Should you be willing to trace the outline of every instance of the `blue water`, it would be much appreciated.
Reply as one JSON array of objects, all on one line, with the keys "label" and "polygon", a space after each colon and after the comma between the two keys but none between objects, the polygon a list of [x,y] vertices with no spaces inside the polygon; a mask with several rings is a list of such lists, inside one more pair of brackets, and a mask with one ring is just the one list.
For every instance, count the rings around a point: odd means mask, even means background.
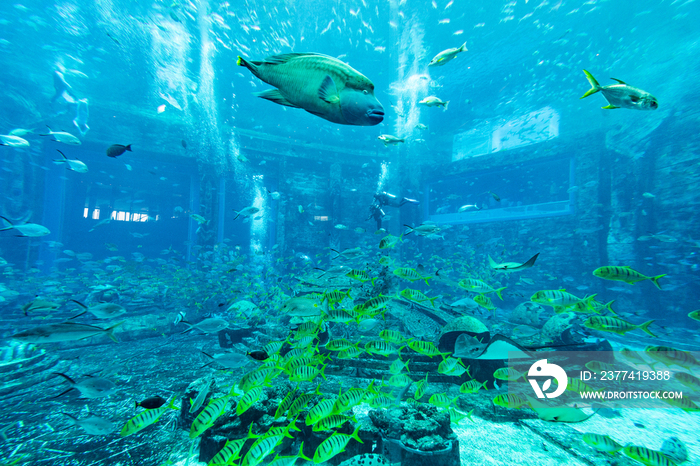
[{"label": "blue water", "polygon": [[[0,135],[19,129],[28,147],[6,138],[0,148],[0,215],[7,219],[0,234],[0,310],[6,385],[18,380],[22,388],[3,392],[6,408],[0,419],[10,439],[0,448],[3,464],[150,464],[181,463],[200,445],[187,439],[188,424],[168,429],[167,440],[154,429],[125,439],[129,447],[150,438],[151,446],[120,457],[111,445],[124,423],[136,414],[130,403],[153,394],[182,395],[192,381],[214,374],[221,395],[254,365],[235,369],[232,377],[210,367],[200,351],[223,352],[225,334],[188,333],[175,319],[181,311],[191,323],[218,317],[244,333],[237,351],[256,351],[271,341],[283,341],[298,322],[281,310],[288,299],[340,289],[352,295],[341,307],[350,309],[377,295],[392,296],[395,306],[361,332],[354,324],[324,323],[332,338],[347,338],[362,347],[384,328],[438,344],[444,324],[464,314],[480,319],[493,333],[514,337],[513,310],[539,290],[561,290],[611,305],[619,317],[635,325],[651,320],[655,339],[637,329],[622,335],[587,328],[588,315],[577,314],[569,328],[578,341],[609,341],[615,350],[660,345],[688,351],[697,350],[699,321],[687,315],[700,306],[698,100],[695,84],[700,72],[697,4],[689,1],[519,0],[508,2],[440,1],[258,2],[28,1],[0,4],[0,53],[2,96]],[[254,95],[272,88],[236,62],[239,56],[253,61],[289,52],[312,52],[334,57],[370,79],[385,115],[377,126],[339,125],[300,109],[281,106]],[[17,332],[70,319],[81,310],[71,299],[94,305],[106,300],[126,307],[128,323],[116,331],[129,356],[102,336],[86,340],[37,345],[53,358],[39,379],[29,379],[21,360],[37,350],[11,339]],[[141,367],[107,372],[123,388],[107,400],[46,399],[60,393],[50,372],[68,372],[77,379],[103,372],[104,354],[123,364],[142,349],[151,356]],[[606,87],[614,77],[657,98],[658,110],[602,109],[607,103],[601,92],[580,100],[589,87],[584,68]],[[625,438],[658,450],[662,441],[675,434],[697,455],[697,438],[673,427],[697,425],[697,414],[670,409],[657,411],[652,437],[630,434]],[[477,297],[457,284],[464,278],[481,279],[496,288],[507,287],[501,300],[489,294],[498,310],[452,305],[460,299]],[[661,275],[659,290],[648,279],[634,284],[598,279],[591,272],[604,265],[628,266],[649,277]],[[68,424],[61,411],[83,418],[89,413],[111,419],[117,431],[93,437]],[[328,397],[351,386],[366,388],[373,377],[344,374],[342,360],[332,359],[339,372],[320,390]],[[542,328],[556,310],[545,305],[534,323],[536,336],[522,344],[543,345],[570,341],[545,339]],[[510,274],[497,273],[487,261],[523,263],[539,252],[535,267]],[[467,50],[442,67],[427,67],[434,55],[466,43]],[[408,287],[435,299],[435,306],[398,299],[398,293]],[[36,298],[57,302],[59,309],[24,313],[21,308]],[[462,394],[460,410],[490,411],[492,393],[481,406]],[[43,225],[49,235],[22,237],[23,224]],[[246,316],[227,309],[242,299],[258,306]],[[73,321],[105,328],[117,320],[98,320],[88,314]],[[401,267],[415,269],[421,278],[408,282],[392,272]],[[52,140],[49,130],[77,136],[79,145]],[[447,109],[419,105],[429,95],[449,102]],[[87,164],[87,174],[68,169],[61,156]],[[457,396],[459,384],[433,386],[432,392]],[[377,247],[387,234],[402,238],[392,250]],[[111,158],[105,151],[116,143],[133,149]],[[158,442],[174,446],[168,455],[152,456]],[[392,135],[405,141],[385,147],[378,136]],[[370,282],[347,277],[351,269],[367,272]],[[428,235],[410,231],[421,224],[436,228]],[[509,447],[495,448],[493,457],[507,457]],[[397,198],[377,206],[380,192]],[[372,217],[372,206],[382,208],[382,221]],[[40,398],[39,406],[10,412]],[[349,258],[343,251],[357,249],[361,257]],[[247,206],[259,210],[235,218]],[[273,378],[278,389],[288,376]],[[415,368],[414,384],[425,375]],[[644,417],[633,412],[629,425]],[[43,452],[36,437],[49,443]]]}]

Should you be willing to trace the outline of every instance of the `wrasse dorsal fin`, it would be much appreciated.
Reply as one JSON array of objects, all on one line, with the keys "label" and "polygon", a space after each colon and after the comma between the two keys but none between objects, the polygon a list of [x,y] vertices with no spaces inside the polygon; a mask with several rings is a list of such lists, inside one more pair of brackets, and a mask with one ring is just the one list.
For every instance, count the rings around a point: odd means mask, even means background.
[{"label": "wrasse dorsal fin", "polygon": [[314,53],[295,53],[294,52],[290,53],[282,54],[266,57],[262,63],[269,65],[280,65],[285,63],[292,59],[307,56],[323,56],[325,55]]}]

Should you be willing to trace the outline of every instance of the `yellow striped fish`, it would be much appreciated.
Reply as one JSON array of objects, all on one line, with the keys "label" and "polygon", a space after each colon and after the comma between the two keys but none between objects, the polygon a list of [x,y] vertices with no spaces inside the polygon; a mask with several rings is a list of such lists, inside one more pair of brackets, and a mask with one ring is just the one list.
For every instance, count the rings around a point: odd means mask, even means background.
[{"label": "yellow striped fish", "polygon": [[676,365],[689,370],[700,365],[696,358],[689,352],[675,349],[670,347],[660,346],[650,346],[645,348],[645,352],[652,358],[668,366]]},{"label": "yellow striped fish", "polygon": [[528,400],[521,397],[515,394],[502,394],[497,396],[493,399],[493,403],[498,406],[513,409],[520,409],[524,405],[529,405]]},{"label": "yellow striped fish", "polygon": [[466,373],[469,375],[469,366],[465,367],[461,360],[449,357],[447,357],[439,364],[438,368],[438,372],[445,375],[450,376],[454,376],[459,377]]},{"label": "yellow striped fish", "polygon": [[324,316],[324,320],[329,322],[342,323],[346,324],[352,321],[357,319],[358,313],[353,310],[339,309],[332,309]]},{"label": "yellow striped fish", "polygon": [[473,279],[469,278],[458,281],[458,286],[469,291],[481,294],[485,294],[495,292],[501,300],[503,300],[501,292],[508,287],[494,288],[482,281],[477,279]]},{"label": "yellow striped fish", "polygon": [[603,435],[592,433],[585,433],[583,436],[583,441],[587,444],[599,451],[611,454],[623,449],[623,446],[618,443],[611,438],[607,435]]},{"label": "yellow striped fish", "polygon": [[380,295],[375,297],[371,298],[360,305],[361,312],[370,312],[384,307],[394,298],[391,296]]},{"label": "yellow striped fish", "polygon": [[299,338],[303,336],[316,334],[319,329],[320,324],[318,322],[308,321],[310,322],[305,322],[299,325],[293,329],[295,337]]},{"label": "yellow striped fish", "polygon": [[325,348],[330,351],[341,351],[357,345],[357,343],[353,343],[346,339],[336,339],[330,341],[326,344]]},{"label": "yellow striped fish", "polygon": [[368,402],[371,407],[377,409],[383,408],[385,409],[393,406],[398,405],[398,401],[382,393],[380,393],[370,398]]},{"label": "yellow striped fish", "polygon": [[567,385],[566,390],[581,394],[584,393],[590,393],[601,392],[606,389],[603,388],[596,390],[585,384],[581,379],[575,378],[567,377]]},{"label": "yellow striped fish", "polygon": [[408,364],[410,360],[404,362],[404,361],[399,358],[399,359],[394,360],[390,366],[389,371],[392,375],[397,375],[402,373],[404,369],[408,372],[411,372],[408,368]]},{"label": "yellow striped fish", "polygon": [[275,368],[264,367],[266,368],[261,367],[244,375],[238,383],[239,387],[245,392],[256,386],[264,385],[265,386],[271,386],[269,382],[283,371]]},{"label": "yellow striped fish", "polygon": [[121,437],[126,437],[136,433],[154,423],[169,409],[179,409],[174,407],[174,404],[176,397],[173,397],[168,404],[161,407],[144,411],[131,419],[125,424],[120,433]]},{"label": "yellow striped fish", "polygon": [[378,354],[387,357],[398,352],[397,348],[390,343],[383,340],[372,340],[365,344],[365,351],[371,354]]},{"label": "yellow striped fish", "polygon": [[676,463],[668,458],[663,453],[643,447],[631,445],[627,445],[622,450],[628,457],[641,462],[648,466],[676,466]]},{"label": "yellow striped fish", "polygon": [[373,386],[374,382],[373,380],[366,389],[352,388],[343,393],[341,391],[334,405],[333,414],[341,414],[344,412],[349,410],[363,402],[365,396],[369,393],[374,393]]},{"label": "yellow striped fish", "polygon": [[620,281],[631,284],[646,280],[651,280],[658,289],[662,289],[657,280],[667,275],[665,274],[659,275],[652,277],[646,276],[628,266],[604,266],[597,269],[593,272],[594,276],[607,280]]},{"label": "yellow striped fish", "polygon": [[414,399],[416,400],[420,400],[425,393],[428,387],[428,373],[426,372],[425,378],[419,381],[416,385],[416,389],[414,395]]},{"label": "yellow striped fish", "polygon": [[356,347],[352,347],[345,350],[339,352],[337,356],[338,359],[353,359],[359,357],[365,351],[361,349]]},{"label": "yellow striped fish", "polygon": [[583,323],[585,327],[596,330],[609,332],[623,335],[627,332],[639,329],[653,337],[657,337],[648,328],[654,321],[653,319],[642,324],[636,325],[619,318],[608,316],[592,316]]},{"label": "yellow striped fish", "polygon": [[594,299],[596,295],[594,295],[584,298],[579,298],[572,294],[567,292],[563,289],[558,290],[542,290],[533,294],[530,300],[535,303],[553,307],[572,306],[583,301],[586,304],[590,304]]},{"label": "yellow striped fish", "polygon": [[296,417],[290,421],[290,423],[286,426],[278,426],[270,427],[266,433],[261,436],[257,436],[252,434],[252,423],[249,432],[249,438],[265,437],[281,435],[288,438],[292,439],[296,438],[289,431],[301,432],[301,429],[297,428],[296,423],[297,419]]},{"label": "yellow striped fish", "polygon": [[359,281],[363,283],[367,281],[371,281],[371,285],[374,286],[374,282],[377,277],[370,277],[368,273],[365,271],[353,269],[345,275],[348,277]]},{"label": "yellow striped fish", "polygon": [[394,387],[404,387],[409,384],[413,382],[412,379],[405,374],[396,374],[391,377],[386,383],[388,385]]},{"label": "yellow striped fish", "polygon": [[379,248],[382,249],[391,249],[393,248],[402,240],[403,234],[399,237],[396,237],[390,234],[381,239],[379,244]]},{"label": "yellow striped fish", "polygon": [[481,383],[476,380],[472,379],[462,384],[459,389],[461,393],[469,394],[476,393],[482,388],[485,390],[489,390],[487,388],[488,379],[482,383]]},{"label": "yellow striped fish", "polygon": [[245,393],[241,399],[238,402],[236,406],[236,415],[240,416],[259,400],[261,396],[264,388],[259,386],[252,389]]},{"label": "yellow striped fish", "polygon": [[456,403],[459,398],[458,396],[453,399],[447,398],[446,394],[441,393],[437,393],[430,396],[428,403],[440,408],[448,408],[451,404]]},{"label": "yellow striped fish", "polygon": [[459,424],[463,420],[467,418],[473,422],[475,422],[471,417],[474,412],[474,409],[465,414],[461,412],[450,406],[447,410],[450,416],[450,422],[455,424]]},{"label": "yellow striped fish", "polygon": [[358,425],[351,435],[335,433],[321,443],[315,451],[312,461],[317,464],[320,463],[325,462],[344,451],[347,445],[351,439],[354,439],[361,443],[363,443],[358,434],[360,428]]},{"label": "yellow striped fish", "polygon": [[319,391],[320,383],[314,392],[310,393],[304,393],[294,400],[290,407],[289,406],[287,417],[292,418],[296,417],[299,413],[314,396],[321,396],[321,392]]},{"label": "yellow striped fish", "polygon": [[260,438],[252,445],[240,464],[242,466],[256,466],[264,460],[285,437],[282,435],[274,435]]},{"label": "yellow striped fish", "polygon": [[212,459],[207,466],[224,465],[232,463],[240,458],[239,454],[242,447],[248,439],[248,436],[247,438],[232,440],[227,440],[225,445]]},{"label": "yellow striped fish", "polygon": [[432,342],[430,342],[419,340],[414,340],[408,343],[408,347],[414,351],[418,353],[429,357],[440,356],[444,357],[450,354],[449,352],[442,353]]},{"label": "yellow striped fish", "polygon": [[282,417],[292,404],[296,395],[296,391],[294,390],[289,392],[288,392],[278,406],[274,416],[275,419]]},{"label": "yellow striped fish", "polygon": [[390,343],[401,345],[407,340],[399,331],[393,330],[384,330],[379,333],[379,336],[381,339]]},{"label": "yellow striped fish", "polygon": [[484,308],[488,310],[492,310],[495,312],[498,308],[492,303],[491,299],[486,296],[479,294],[474,297],[474,301],[479,305]]},{"label": "yellow striped fish", "polygon": [[432,307],[436,307],[435,306],[434,302],[437,297],[429,298],[424,294],[418,290],[408,289],[409,288],[402,290],[399,294],[401,297],[409,301],[415,302],[420,304],[426,301],[430,302]]},{"label": "yellow striped fish", "polygon": [[424,277],[420,275],[417,271],[411,268],[397,268],[392,272],[397,276],[404,279],[408,280],[412,282],[418,280],[424,280],[428,286],[430,285],[428,281],[430,277]]},{"label": "yellow striped fish", "polygon": [[194,420],[191,426],[189,437],[193,439],[197,437],[212,426],[225,410],[231,397],[235,394],[233,387],[231,391],[228,395],[215,399],[212,399],[204,409]]},{"label": "yellow striped fish", "polygon": [[620,349],[620,354],[625,358],[630,361],[634,364],[647,364],[647,362],[644,358],[640,356],[639,352],[631,350],[627,348]]},{"label": "yellow striped fish", "polygon": [[505,368],[500,368],[495,371],[493,375],[495,379],[510,381],[514,382],[522,378],[525,380],[527,373],[525,372],[520,372],[510,367]]},{"label": "yellow striped fish", "polygon": [[588,302],[582,301],[573,305],[569,307],[555,307],[555,312],[558,313],[571,311],[574,312],[586,314],[594,313],[597,314],[601,314],[603,310],[607,310],[614,315],[616,314],[612,308],[613,300],[607,303],[601,303],[595,300]]},{"label": "yellow striped fish", "polygon": [[[671,396],[663,395],[662,399],[668,404],[674,407],[679,408],[686,412],[700,412],[700,407],[688,398],[684,397],[680,398],[674,398]],[[671,392],[661,392],[663,393],[674,394]]]},{"label": "yellow striped fish", "polygon": [[326,377],[324,372],[327,364],[323,364],[319,370],[318,367],[306,366],[299,367],[294,370],[289,378],[290,381],[299,383],[302,382],[310,382],[314,380],[318,375],[322,376],[325,381]]},{"label": "yellow striped fish", "polygon": [[592,360],[585,364],[585,367],[595,373],[600,374],[603,372],[614,371],[615,369],[615,365],[599,361]]},{"label": "yellow striped fish", "polygon": [[315,366],[319,364],[324,362],[324,358],[320,357],[299,355],[289,358],[284,365],[284,371],[289,374],[293,373],[297,369],[301,367],[308,366]]},{"label": "yellow striped fish", "polygon": [[312,425],[324,418],[332,414],[335,404],[335,400],[322,400],[309,410],[305,420],[305,425]]},{"label": "yellow striped fish", "polygon": [[700,392],[700,379],[690,374],[683,372],[674,373],[674,378],[682,384],[687,387],[697,392]]},{"label": "yellow striped fish", "polygon": [[350,290],[348,289],[345,293],[338,290],[323,293],[323,299],[327,299],[331,306],[337,303],[341,302],[346,298],[350,298]]},{"label": "yellow striped fish", "polygon": [[306,461],[312,461],[311,458],[306,457],[303,452],[303,441],[300,447],[299,453],[293,456],[281,456],[280,457],[278,453],[275,457],[267,466],[293,466],[296,462],[296,460],[300,458]]},{"label": "yellow striped fish", "polygon": [[264,346],[263,346],[262,350],[266,352],[269,355],[277,354],[287,341],[286,340],[284,341],[274,341],[269,343]]},{"label": "yellow striped fish", "polygon": [[335,414],[331,414],[315,423],[312,429],[315,432],[328,431],[336,428],[351,420],[355,420],[354,416],[348,416]]}]

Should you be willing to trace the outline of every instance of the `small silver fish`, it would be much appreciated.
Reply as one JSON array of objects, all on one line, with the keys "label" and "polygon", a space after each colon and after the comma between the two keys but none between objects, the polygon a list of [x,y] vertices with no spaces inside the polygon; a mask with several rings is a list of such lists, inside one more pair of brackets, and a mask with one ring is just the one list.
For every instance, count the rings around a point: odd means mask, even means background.
[{"label": "small silver fish", "polygon": [[461,46],[456,48],[452,48],[444,50],[436,55],[430,62],[427,66],[442,66],[455,58],[458,53],[467,51],[466,42]]},{"label": "small silver fish", "polygon": [[61,413],[68,417],[71,424],[81,427],[87,434],[94,435],[107,435],[114,431],[114,426],[110,421],[94,416],[83,419],[79,419],[67,413]]},{"label": "small silver fish", "polygon": [[117,392],[116,385],[108,379],[97,377],[90,377],[78,382],[75,381],[63,373],[54,372],[55,375],[58,375],[66,379],[71,386],[72,387],[53,398],[56,398],[74,389],[78,389],[83,397],[92,399],[96,398],[107,397]]}]

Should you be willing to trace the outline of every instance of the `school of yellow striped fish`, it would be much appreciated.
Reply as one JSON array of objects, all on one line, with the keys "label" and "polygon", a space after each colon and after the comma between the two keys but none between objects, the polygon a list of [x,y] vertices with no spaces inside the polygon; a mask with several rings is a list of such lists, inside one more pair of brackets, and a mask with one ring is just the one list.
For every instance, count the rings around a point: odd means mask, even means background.
[{"label": "school of yellow striped fish", "polygon": [[[263,397],[266,391],[286,380],[295,387],[280,401],[274,417],[278,425],[265,432],[254,433],[252,423],[247,437],[230,439],[208,465],[293,464],[297,459],[321,464],[344,452],[349,442],[362,442],[353,409],[365,403],[374,410],[424,402],[446,412],[456,426],[479,415],[479,411],[464,409],[463,397],[480,396],[487,392],[487,381],[469,380],[452,388],[441,385],[442,393],[430,387],[429,374],[418,380],[411,374],[411,359],[419,356],[436,359],[437,373],[458,378],[469,373],[469,362],[437,349],[435,336],[398,330],[402,312],[392,305],[397,302],[437,311],[444,296],[430,296],[431,281],[471,294],[477,307],[466,312],[484,319],[497,310],[489,295],[503,299],[503,295],[524,282],[502,286],[501,280],[509,280],[513,274],[502,274],[493,264],[471,265],[469,270],[428,270],[412,261],[401,263],[391,251],[407,239],[391,241],[377,233],[375,256],[363,253],[345,260],[343,252],[329,251],[326,255],[340,257],[341,264],[323,270],[304,263],[281,281],[277,275],[266,276],[264,281],[251,280],[255,272],[245,267],[245,259],[233,248],[203,253],[201,271],[185,270],[163,262],[158,281],[119,256],[98,265],[121,264],[111,283],[88,286],[95,293],[118,293],[126,308],[111,302],[88,306],[72,298],[86,286],[88,277],[42,282],[42,296],[22,304],[21,311],[36,324],[12,335],[14,341],[42,346],[105,335],[116,341],[129,317],[128,307],[159,296],[172,308],[219,309],[217,315],[192,324],[179,315],[178,324],[209,339],[226,328],[249,327],[263,317],[256,306],[241,307],[237,298],[217,303],[239,287],[247,287],[245,298],[258,302],[268,300],[272,312],[264,318],[290,330],[284,339],[268,341],[232,357],[227,370],[230,386],[215,397],[204,388],[195,399],[185,400],[175,394],[126,419],[78,418],[67,413],[72,423],[83,428],[88,435],[110,435],[115,429],[104,426],[122,422],[121,437],[159,435],[153,425],[184,402],[195,416],[189,427],[189,439],[197,439],[228,412],[240,417]],[[597,302],[594,295],[578,296],[559,288],[535,291],[529,302],[552,308],[554,314],[569,312],[579,316],[583,326],[600,336],[640,331],[653,341],[654,321],[636,322],[617,316],[611,303]],[[387,376],[364,387],[343,387],[336,396],[320,390],[333,375],[326,374],[326,365],[352,359],[361,360],[366,355],[391,361]],[[693,390],[700,390],[700,379],[691,373],[698,370],[700,363],[687,351],[649,344],[645,352],[651,361],[634,361],[662,367],[681,366],[686,372],[676,372],[676,379]],[[588,433],[581,439],[595,450],[609,454],[620,452],[647,465],[671,465],[677,462],[662,453],[642,446],[620,445],[603,433]],[[663,275],[648,276],[628,267],[602,266],[591,273],[601,279],[619,281],[631,286],[646,280],[661,288]],[[59,374],[86,398],[117,396],[117,387],[108,378],[90,377],[77,382],[64,374]],[[311,452],[301,442],[295,456],[280,456],[275,449],[287,438],[294,438],[304,425],[326,438]],[[513,410],[530,407],[544,420],[548,415],[538,401],[511,393],[491,394],[492,405]],[[512,383],[525,380],[526,374],[509,367],[494,371],[495,380]],[[71,305],[78,314],[65,322],[40,324],[42,320],[60,317],[60,307]],[[400,290],[390,295],[373,293],[380,280],[393,280]],[[687,412],[700,411],[700,407],[688,398],[668,402]],[[569,379],[569,389],[577,392],[594,390],[579,380]],[[107,322],[104,326],[79,323],[84,313]],[[586,366],[595,373],[609,368],[605,364],[593,362]],[[208,356],[227,368],[227,358]],[[410,288],[416,282],[426,284],[423,291]],[[434,255],[432,262],[447,266],[446,261]],[[162,277],[164,270],[171,270],[170,283]],[[688,318],[698,320],[697,311],[690,313]],[[332,282],[342,286],[322,288]],[[355,338],[334,337],[341,334]]]}]

